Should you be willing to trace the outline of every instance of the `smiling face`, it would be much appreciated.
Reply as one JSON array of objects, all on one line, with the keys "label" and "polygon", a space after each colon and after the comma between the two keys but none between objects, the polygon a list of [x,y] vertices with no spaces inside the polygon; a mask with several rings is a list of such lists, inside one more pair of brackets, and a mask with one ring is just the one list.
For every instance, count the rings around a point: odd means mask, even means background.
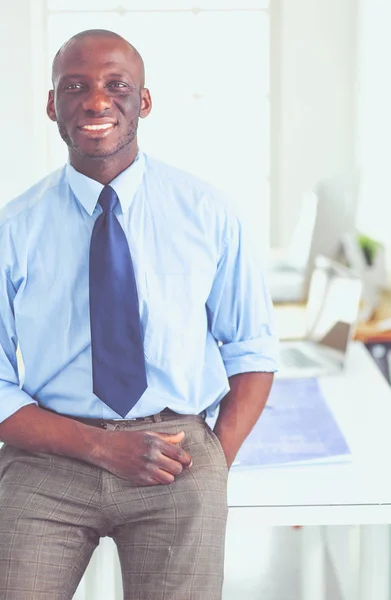
[{"label": "smiling face", "polygon": [[119,172],[131,164],[137,152],[137,141],[136,137],[139,117],[143,118],[148,115],[151,109],[151,101],[149,91],[144,87],[144,70],[142,60],[136,51],[124,40],[118,36],[89,35],[73,38],[64,46],[55,60],[53,71],[53,81],[54,89],[49,92],[47,111],[50,119],[57,122],[60,135],[68,146],[71,164],[78,170],[91,176],[91,169],[101,169],[108,160],[115,163],[115,171]]}]

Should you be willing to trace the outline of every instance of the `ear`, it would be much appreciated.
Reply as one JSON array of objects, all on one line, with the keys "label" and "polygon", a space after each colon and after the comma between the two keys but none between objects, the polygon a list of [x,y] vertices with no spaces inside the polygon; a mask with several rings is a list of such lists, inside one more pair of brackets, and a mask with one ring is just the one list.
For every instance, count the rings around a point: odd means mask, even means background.
[{"label": "ear", "polygon": [[152,102],[150,93],[148,89],[146,88],[142,88],[141,93],[141,98],[140,117],[143,118],[147,117],[151,111],[152,107]]},{"label": "ear", "polygon": [[54,104],[54,90],[50,90],[48,95],[47,108],[46,107],[47,114],[52,121],[57,121]]}]

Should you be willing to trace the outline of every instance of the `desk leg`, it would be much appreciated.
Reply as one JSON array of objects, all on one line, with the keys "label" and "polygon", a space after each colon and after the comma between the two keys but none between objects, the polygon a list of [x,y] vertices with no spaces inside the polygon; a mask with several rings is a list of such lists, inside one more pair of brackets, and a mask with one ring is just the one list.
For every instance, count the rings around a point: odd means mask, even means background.
[{"label": "desk leg", "polygon": [[300,600],[326,600],[325,562],[325,554],[323,534],[323,527],[319,526],[304,526],[302,530],[301,565],[301,587]]},{"label": "desk leg", "polygon": [[333,576],[337,585],[339,593],[337,597],[340,600],[360,600],[360,539],[361,525],[330,525],[324,527],[325,551],[328,555],[330,571],[330,576]]},{"label": "desk leg", "polygon": [[389,600],[390,596],[390,525],[361,525],[360,530],[360,571],[359,600]]}]

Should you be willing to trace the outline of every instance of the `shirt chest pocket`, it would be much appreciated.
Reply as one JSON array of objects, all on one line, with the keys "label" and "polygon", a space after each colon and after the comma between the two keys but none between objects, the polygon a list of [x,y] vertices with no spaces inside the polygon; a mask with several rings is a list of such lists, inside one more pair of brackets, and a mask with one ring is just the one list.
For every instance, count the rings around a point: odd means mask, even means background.
[{"label": "shirt chest pocket", "polygon": [[213,276],[210,268],[193,268],[185,272],[169,270],[165,271],[148,270],[145,275],[146,283],[146,295],[148,310],[148,317],[144,337],[144,350],[147,359],[158,366],[164,367],[173,366],[173,360],[191,369],[190,358],[192,348],[205,338],[207,323],[205,304],[212,284]]}]

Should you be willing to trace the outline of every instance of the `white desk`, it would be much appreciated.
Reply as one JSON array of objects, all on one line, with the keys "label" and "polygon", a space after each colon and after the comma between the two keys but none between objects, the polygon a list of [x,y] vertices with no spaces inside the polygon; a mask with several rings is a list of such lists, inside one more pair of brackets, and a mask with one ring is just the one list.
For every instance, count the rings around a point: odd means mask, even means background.
[{"label": "white desk", "polygon": [[270,525],[307,524],[370,524],[391,522],[391,477],[387,476],[390,471],[391,443],[391,389],[380,373],[364,346],[355,341],[350,348],[346,369],[342,375],[321,378],[320,382],[325,398],[351,449],[353,457],[352,462],[347,464],[248,470],[232,469],[229,477],[228,500],[232,511],[239,511],[244,508],[260,524]]},{"label": "white desk", "polygon": [[[302,600],[324,600],[323,574],[325,547],[338,564],[338,549],[342,543],[335,529],[323,527],[338,524],[360,526],[360,555],[350,570],[353,578],[360,572],[359,594],[345,595],[346,600],[388,600],[388,583],[372,595],[374,581],[384,581],[389,561],[372,558],[381,550],[383,556],[390,546],[387,528],[362,528],[363,524],[391,523],[391,479],[389,466],[391,454],[391,390],[366,350],[360,343],[354,343],[349,353],[346,371],[341,375],[321,379],[321,386],[327,401],[350,446],[353,456],[353,463],[343,465],[327,465],[245,471],[234,469],[230,473],[228,491],[230,537],[240,541],[241,532],[251,530],[253,543],[247,552],[257,552],[256,537],[262,535],[262,525],[317,525],[303,529],[302,580]],[[106,597],[106,591],[110,588],[112,600],[121,599],[119,567],[114,545],[108,540],[103,540],[102,547],[95,553],[75,599],[93,598],[99,600]],[[103,582],[100,576],[102,564],[109,565],[113,574]],[[349,530],[351,535],[357,535],[358,527]],[[348,545],[346,533],[344,539]]]},{"label": "white desk", "polygon": [[[329,406],[351,449],[353,460],[347,464],[249,470],[232,469],[229,478],[228,496],[230,508],[230,526],[238,530],[252,528],[253,547],[247,551],[255,553],[257,536],[261,536],[263,525],[315,525],[303,529],[301,565],[302,573],[302,592],[300,600],[325,600],[325,552],[327,551],[335,570],[345,600],[389,600],[390,586],[389,570],[390,538],[388,526],[374,525],[391,522],[391,479],[389,466],[391,454],[391,390],[363,345],[357,342],[351,345],[346,369],[343,374],[320,379],[321,387]],[[341,548],[346,562],[341,570]],[[352,537],[358,551],[349,555],[353,548]],[[331,527],[338,524],[346,527]]]}]

